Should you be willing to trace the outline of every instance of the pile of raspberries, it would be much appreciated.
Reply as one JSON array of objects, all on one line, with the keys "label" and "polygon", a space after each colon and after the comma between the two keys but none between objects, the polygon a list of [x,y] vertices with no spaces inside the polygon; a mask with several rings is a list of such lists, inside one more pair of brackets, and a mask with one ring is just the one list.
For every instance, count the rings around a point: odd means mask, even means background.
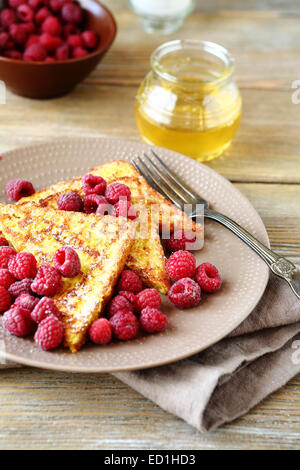
[{"label": "pile of raspberries", "polygon": [[[128,186],[124,184],[116,182],[109,185],[101,176],[91,174],[87,174],[82,179],[82,188],[84,195],[83,199],[77,192],[71,192],[61,193],[57,200],[58,209],[67,211],[84,212],[88,214],[94,213],[102,215],[111,215],[117,217],[121,216],[134,221],[137,217],[136,211],[130,203],[131,197],[131,192]],[[9,180],[6,186],[6,192],[11,200],[17,202],[22,198],[33,195],[35,192],[33,185],[28,181],[19,179]]]},{"label": "pile of raspberries", "polygon": [[35,331],[34,340],[44,350],[50,350],[59,346],[63,339],[63,326],[60,313],[52,297],[59,293],[63,285],[61,277],[72,278],[78,275],[81,269],[81,264],[77,252],[69,247],[63,247],[56,251],[53,261],[54,266],[43,265],[38,268],[36,259],[31,253],[23,252],[17,253],[4,238],[0,236],[0,313],[4,313],[2,323],[5,330],[14,335],[24,337]]},{"label": "pile of raspberries", "polygon": [[94,51],[98,45],[99,39],[93,31],[84,29],[84,12],[78,2],[71,0],[7,0],[8,7],[3,9],[0,13],[0,56],[18,60],[45,62],[52,62],[83,57]]}]

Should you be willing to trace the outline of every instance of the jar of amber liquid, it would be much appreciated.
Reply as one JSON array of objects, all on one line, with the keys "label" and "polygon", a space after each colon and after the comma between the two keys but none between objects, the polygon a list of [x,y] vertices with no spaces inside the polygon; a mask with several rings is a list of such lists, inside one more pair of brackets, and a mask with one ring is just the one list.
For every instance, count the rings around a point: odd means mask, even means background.
[{"label": "jar of amber liquid", "polygon": [[152,69],[145,78],[138,91],[136,102],[136,119],[139,130],[143,138],[146,142],[171,149],[189,156],[199,161],[207,161],[219,156],[230,144],[238,128],[241,115],[241,99],[239,91],[233,79],[234,60],[230,53],[223,47],[211,42],[192,40],[177,40],[163,44],[155,50],[151,57],[151,63]]}]

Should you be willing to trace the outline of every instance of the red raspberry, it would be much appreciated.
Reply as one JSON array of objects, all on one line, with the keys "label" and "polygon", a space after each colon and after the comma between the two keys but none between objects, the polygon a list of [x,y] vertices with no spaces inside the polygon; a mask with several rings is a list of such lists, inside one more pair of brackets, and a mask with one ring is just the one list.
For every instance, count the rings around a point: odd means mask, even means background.
[{"label": "red raspberry", "polygon": [[138,217],[135,210],[128,200],[119,200],[113,207],[112,211],[112,215],[116,217],[120,217],[119,216],[130,219],[130,220],[134,220]]},{"label": "red raspberry", "polygon": [[16,15],[14,11],[8,8],[6,8],[1,11],[0,16],[1,23],[4,27],[5,28],[9,28],[10,25],[14,24],[17,20]]},{"label": "red raspberry", "polygon": [[3,237],[0,236],[0,247],[7,246],[9,246],[9,242]]},{"label": "red raspberry", "polygon": [[76,251],[70,247],[66,246],[67,247],[63,247],[56,251],[53,262],[55,267],[64,277],[69,278],[73,278],[77,276],[80,272],[81,268],[81,264],[80,259]]},{"label": "red raspberry", "polygon": [[75,24],[69,23],[63,27],[63,33],[65,38],[67,38],[71,35],[77,35],[81,33],[80,30]]},{"label": "red raspberry", "polygon": [[23,58],[22,53],[20,51],[13,49],[11,50],[7,50],[4,52],[4,56],[15,60],[22,60]]},{"label": "red raspberry", "polygon": [[81,212],[83,209],[83,203],[82,199],[78,193],[74,192],[69,192],[71,193],[63,193],[59,196],[57,201],[58,207],[58,209],[68,211],[74,211]]},{"label": "red raspberry", "polygon": [[20,20],[24,22],[31,22],[34,18],[34,13],[33,9],[29,6],[25,4],[21,5],[17,8],[17,15]]},{"label": "red raspberry", "polygon": [[11,294],[13,298],[16,298],[23,294],[32,294],[31,285],[33,281],[31,280],[33,279],[23,279],[25,280],[14,282],[16,283],[11,284],[11,285],[8,290],[10,294]]},{"label": "red raspberry", "polygon": [[62,61],[66,60],[70,58],[70,49],[68,45],[69,44],[62,44],[61,46],[57,48],[55,55],[56,59]]},{"label": "red raspberry", "polygon": [[72,57],[75,58],[79,58],[84,57],[88,55],[88,51],[82,47],[77,47],[73,49]]},{"label": "red raspberry", "polygon": [[52,63],[56,61],[57,60],[53,57],[49,56],[47,56],[45,60],[45,62],[49,62]]},{"label": "red raspberry", "polygon": [[157,290],[153,288],[149,288],[143,290],[137,294],[134,302],[134,306],[135,310],[139,312],[146,308],[146,307],[150,307],[156,309],[160,309],[161,305],[161,298]]},{"label": "red raspberry", "polygon": [[3,269],[8,269],[8,264],[11,258],[13,258],[16,254],[16,252],[13,248],[9,246],[4,246],[0,247],[0,268]]},{"label": "red raspberry", "polygon": [[25,49],[24,56],[24,60],[31,61],[40,62],[44,61],[47,55],[46,51],[42,46],[41,44],[33,44],[29,46],[29,47]]},{"label": "red raspberry", "polygon": [[119,311],[110,319],[110,323],[112,327],[114,337],[121,340],[128,340],[136,338],[139,328],[139,323],[137,319],[133,313],[126,311]]},{"label": "red raspberry", "polygon": [[124,270],[121,274],[118,284],[118,290],[121,291],[128,291],[132,292],[136,294],[142,290],[142,283],[138,276],[132,271],[130,270]]},{"label": "red raspberry", "polygon": [[166,315],[156,308],[147,307],[142,310],[140,318],[141,325],[143,329],[149,333],[158,332],[165,330],[168,324],[168,319]]},{"label": "red raspberry", "polygon": [[14,257],[9,260],[8,267],[9,271],[19,280],[22,280],[26,278],[35,278],[37,271],[37,263],[35,257],[30,253],[20,252],[22,253],[17,253]]},{"label": "red raspberry", "polygon": [[17,305],[28,311],[32,312],[32,311],[39,302],[39,298],[33,297],[32,295],[28,294],[21,294],[15,301],[15,305]]},{"label": "red raspberry", "polygon": [[19,179],[15,179],[9,181],[6,186],[6,191],[8,195],[11,199],[12,200],[16,202],[20,200],[21,198],[25,197],[30,196],[35,193],[35,190],[33,186],[30,182],[23,180]]},{"label": "red raspberry", "polygon": [[112,327],[110,323],[107,319],[103,318],[101,318],[92,323],[91,327],[90,325],[89,334],[91,341],[97,344],[106,344],[110,342],[112,338]]},{"label": "red raspberry", "polygon": [[187,251],[179,250],[171,255],[166,264],[167,271],[171,278],[176,281],[183,278],[188,277],[194,278],[196,267],[196,262],[195,258],[191,253]]},{"label": "red raspberry", "polygon": [[29,36],[27,40],[25,45],[25,49],[26,49],[33,44],[37,44],[40,43],[40,37],[39,35],[35,35],[33,34]]},{"label": "red raspberry", "polygon": [[199,285],[193,280],[189,278],[182,278],[173,284],[171,288],[168,293],[169,300],[175,305],[179,308],[183,309],[190,308],[196,306],[200,302],[201,294],[201,290]]},{"label": "red raspberry", "polygon": [[70,23],[76,24],[80,24],[81,23],[83,19],[83,15],[81,7],[75,4],[71,3],[64,4],[61,10],[61,15],[64,21]]},{"label": "red raspberry", "polygon": [[196,272],[195,279],[202,289],[207,292],[212,293],[220,289],[222,283],[221,278],[217,269],[213,264],[207,263],[203,263],[197,267]]},{"label": "red raspberry", "polygon": [[193,245],[196,241],[196,237],[195,233],[190,231],[183,232],[180,230],[175,232],[174,232],[166,242],[167,249],[171,252],[175,252],[181,250],[189,250],[193,249]]},{"label": "red raspberry", "polygon": [[3,328],[12,334],[17,336],[24,337],[30,334],[34,327],[34,323],[30,316],[30,312],[24,309],[19,306],[13,306],[10,310],[6,311],[3,316]]},{"label": "red raspberry", "polygon": [[48,16],[44,21],[42,24],[42,32],[51,34],[53,36],[60,36],[62,32],[62,27],[59,21],[56,17],[52,16]]},{"label": "red raspberry", "polygon": [[98,41],[96,34],[93,31],[87,30],[81,34],[81,37],[83,41],[84,46],[88,49],[92,50],[96,48]]},{"label": "red raspberry", "polygon": [[121,296],[125,297],[129,302],[133,304],[135,300],[135,296],[136,297],[134,293],[129,291],[120,291],[119,290],[118,295]]},{"label": "red raspberry", "polygon": [[133,312],[133,307],[131,303],[124,297],[120,295],[118,295],[112,299],[108,307],[108,317],[111,318],[119,311],[126,311]]},{"label": "red raspberry", "polygon": [[0,286],[4,287],[5,289],[9,289],[9,288],[16,280],[14,276],[10,273],[8,269],[0,269]]},{"label": "red raspberry", "polygon": [[63,335],[64,331],[63,326],[61,322],[56,316],[50,315],[43,320],[39,325],[35,334],[34,337],[35,342],[45,351],[53,349],[59,346],[63,339]]},{"label": "red raspberry", "polygon": [[50,10],[46,7],[41,7],[43,8],[39,9],[35,16],[35,20],[38,25],[42,24],[51,14]]},{"label": "red raspberry", "polygon": [[34,308],[31,313],[31,317],[34,322],[37,323],[41,323],[44,319],[50,315],[52,315],[60,319],[61,315],[60,312],[56,306],[54,300],[48,297],[44,297],[40,300],[37,299],[38,301],[37,305]]},{"label": "red raspberry", "polygon": [[28,33],[22,24],[11,24],[9,28],[9,32],[11,37],[15,43],[19,45],[23,45],[26,41],[28,36]]},{"label": "red raspberry", "polygon": [[[77,34],[72,34],[67,37],[67,42],[72,48],[81,47],[83,46],[83,42],[81,36]],[[103,179],[101,177],[93,175],[86,175],[89,176],[94,176],[95,178],[99,178]],[[104,190],[103,192],[97,193],[98,194],[104,194]],[[92,193],[88,192],[84,194],[90,194]],[[83,179],[86,178],[85,176]],[[106,183],[105,186],[106,188]]]},{"label": "red raspberry", "polygon": [[37,274],[31,286],[32,291],[39,295],[44,296],[49,296],[51,297],[59,293],[62,287],[62,281],[61,276],[58,270],[54,267],[48,265],[44,265],[40,267],[39,266]]},{"label": "red raspberry", "polygon": [[[93,194],[102,195],[104,194],[107,186],[106,181],[100,176],[95,175],[91,174],[87,174],[82,178],[83,188],[84,193],[87,195]],[[73,35],[68,38],[69,39],[76,37],[80,38],[80,36]]]},{"label": "red raspberry", "polygon": [[42,0],[28,0],[28,2],[27,2],[30,7],[34,10],[36,10],[39,6],[43,5],[44,1]]},{"label": "red raspberry", "polygon": [[100,207],[99,211],[102,211],[99,213],[106,212],[109,208],[109,206],[107,201],[105,197],[97,194],[91,194],[87,196],[86,196],[84,200],[84,212],[88,214],[93,213],[95,213],[98,209]]},{"label": "red raspberry", "polygon": [[61,0],[50,0],[49,3],[52,10],[56,13],[60,12],[61,9],[63,5],[63,1]]},{"label": "red raspberry", "polygon": [[7,45],[9,41],[9,37],[8,33],[4,32],[1,32],[0,35],[0,49],[2,49],[6,47],[7,47]]},{"label": "red raspberry", "polygon": [[40,37],[39,39],[40,43],[44,49],[48,52],[51,52],[57,49],[62,43],[63,42],[61,38],[53,36],[48,33],[43,33]]},{"label": "red raspberry", "polygon": [[12,303],[11,295],[9,294],[8,290],[4,287],[0,286],[0,312],[3,312],[9,309]]},{"label": "red raspberry", "polygon": [[130,201],[131,197],[131,192],[128,186],[125,185],[121,183],[115,182],[117,183],[113,183],[108,186],[105,192],[105,196],[108,202],[112,204],[116,204],[121,197]]},{"label": "red raspberry", "polygon": [[8,3],[11,8],[16,9],[20,6],[20,5],[28,3],[27,2],[27,0],[8,0]]},{"label": "red raspberry", "polygon": [[31,22],[28,22],[22,25],[23,30],[27,32],[29,34],[33,34],[35,32],[36,28],[36,27],[32,20]]}]

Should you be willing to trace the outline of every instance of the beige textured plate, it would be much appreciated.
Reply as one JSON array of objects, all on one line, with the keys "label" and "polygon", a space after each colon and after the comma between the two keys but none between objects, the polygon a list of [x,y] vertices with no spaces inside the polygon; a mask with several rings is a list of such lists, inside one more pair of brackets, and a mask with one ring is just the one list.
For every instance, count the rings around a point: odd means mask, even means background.
[{"label": "beige textured plate", "polygon": [[[59,370],[79,372],[103,372],[140,369],[156,366],[182,359],[203,350],[227,335],[245,319],[256,305],[263,293],[269,276],[268,268],[248,247],[226,229],[213,222],[206,222],[205,247],[197,253],[197,262],[210,261],[218,267],[224,280],[222,289],[216,294],[204,296],[199,307],[184,311],[174,308],[165,297],[163,311],[168,315],[170,322],[168,329],[163,333],[155,335],[142,335],[137,339],[126,343],[116,342],[106,346],[86,345],[78,354],[72,354],[63,349],[51,352],[42,352],[31,339],[23,339],[12,336],[0,329],[0,348],[2,356],[14,361],[33,366]],[[65,139],[19,149],[4,154],[0,164],[0,202],[6,202],[5,185],[7,180],[18,177],[31,180],[36,189],[41,189],[51,184],[84,174],[88,169],[114,159],[128,160],[148,149],[146,144],[114,139]],[[157,148],[159,155],[193,187],[208,200],[214,203],[215,208],[231,217],[266,244],[269,243],[267,233],[259,216],[247,199],[225,179],[206,166],[184,156],[168,150]]]}]

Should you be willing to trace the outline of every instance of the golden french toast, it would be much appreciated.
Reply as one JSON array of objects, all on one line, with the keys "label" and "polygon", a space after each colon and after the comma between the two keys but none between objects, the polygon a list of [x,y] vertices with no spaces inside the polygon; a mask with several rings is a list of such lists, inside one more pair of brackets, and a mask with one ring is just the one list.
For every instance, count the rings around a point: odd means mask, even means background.
[{"label": "golden french toast", "polygon": [[49,208],[40,207],[35,204],[13,205],[0,205],[0,229],[4,236],[17,251],[26,251],[31,253],[36,257],[38,265],[51,264],[56,251],[63,246],[70,246],[78,253],[81,263],[81,271],[79,275],[72,279],[63,278],[63,290],[53,298],[58,308],[62,313],[65,332],[65,346],[69,347],[72,352],[77,352],[85,342],[86,334],[90,325],[101,313],[110,297],[118,277],[123,269],[134,240],[135,224],[121,217],[101,216],[92,215],[87,217],[84,213],[59,211]]},{"label": "golden french toast", "polygon": [[[148,185],[146,181],[132,165],[125,161],[111,161],[107,163],[91,170],[90,173],[101,176],[110,184],[114,182],[119,182],[127,185],[131,191],[131,202],[134,206],[141,205],[145,207],[148,220],[148,226],[151,236],[139,236],[140,231],[138,225],[136,239],[133,245],[126,263],[127,267],[131,269],[139,275],[145,285],[156,288],[160,292],[164,294],[167,293],[171,285],[170,280],[165,267],[165,258],[158,231],[158,227],[164,232],[172,232],[176,229],[196,227],[196,225],[183,213],[156,191]],[[67,182],[62,182],[54,185],[29,197],[20,200],[19,204],[26,202],[35,202],[44,207],[48,207],[57,208],[57,199],[61,193],[73,191],[77,192],[83,197],[81,178],[77,178]]]}]

